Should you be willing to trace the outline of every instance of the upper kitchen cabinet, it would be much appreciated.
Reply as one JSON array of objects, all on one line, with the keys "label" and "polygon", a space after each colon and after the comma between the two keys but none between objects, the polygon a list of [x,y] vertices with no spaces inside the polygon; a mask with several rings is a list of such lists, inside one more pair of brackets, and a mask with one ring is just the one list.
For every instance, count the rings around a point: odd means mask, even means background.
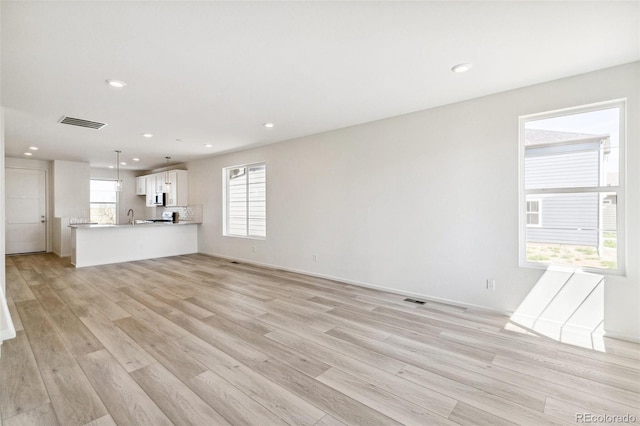
[{"label": "upper kitchen cabinet", "polygon": [[136,195],[146,195],[147,193],[146,181],[146,177],[144,176],[138,176],[140,177],[136,177]]},{"label": "upper kitchen cabinet", "polygon": [[165,186],[166,180],[167,182],[167,177],[166,172],[161,172],[163,173],[158,173],[154,175],[155,177],[155,192],[158,193],[163,193],[167,190]]},{"label": "upper kitchen cabinet", "polygon": [[168,172],[168,183],[170,183],[167,188],[166,203],[167,206],[188,206],[188,171],[182,170],[172,170]]},{"label": "upper kitchen cabinet", "polygon": [[146,189],[146,206],[149,207],[155,206],[155,202],[156,186],[155,187],[156,175],[148,175],[144,176]]},{"label": "upper kitchen cabinet", "polygon": [[150,207],[157,206],[156,201],[156,195],[165,193],[165,206],[188,206],[188,171],[184,170],[170,170],[168,171],[149,175],[141,176],[136,179],[137,187],[135,192],[139,195],[146,195],[146,206]]}]

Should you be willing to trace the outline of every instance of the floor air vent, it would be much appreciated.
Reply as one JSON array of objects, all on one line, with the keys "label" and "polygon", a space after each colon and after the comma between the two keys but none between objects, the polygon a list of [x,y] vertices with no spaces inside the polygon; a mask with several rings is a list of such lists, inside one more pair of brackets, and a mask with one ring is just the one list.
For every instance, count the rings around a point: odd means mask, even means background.
[{"label": "floor air vent", "polygon": [[419,305],[424,305],[426,303],[425,301],[409,298],[405,298],[404,301],[412,303],[421,304]]},{"label": "floor air vent", "polygon": [[238,264],[240,263],[236,261],[232,261],[230,263],[234,264]]},{"label": "floor air vent", "polygon": [[107,125],[105,123],[101,123],[72,117],[64,116],[59,121],[59,123],[94,129],[100,129]]}]

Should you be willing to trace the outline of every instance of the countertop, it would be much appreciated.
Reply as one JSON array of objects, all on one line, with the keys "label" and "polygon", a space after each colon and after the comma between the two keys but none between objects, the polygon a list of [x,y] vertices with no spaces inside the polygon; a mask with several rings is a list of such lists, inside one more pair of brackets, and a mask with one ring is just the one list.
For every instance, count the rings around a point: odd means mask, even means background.
[{"label": "countertop", "polygon": [[201,222],[187,221],[181,221],[177,223],[169,222],[138,223],[134,225],[130,224],[107,224],[109,225],[101,224],[78,224],[68,225],[72,228],[82,229],[105,228],[132,228],[143,227],[162,226],[164,227],[169,226],[173,226],[201,224]]}]

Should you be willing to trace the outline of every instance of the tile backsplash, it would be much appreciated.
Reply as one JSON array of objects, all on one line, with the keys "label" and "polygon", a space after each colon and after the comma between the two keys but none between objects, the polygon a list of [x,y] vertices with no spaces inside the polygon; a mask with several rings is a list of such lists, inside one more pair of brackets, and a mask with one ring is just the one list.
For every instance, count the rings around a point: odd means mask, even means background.
[{"label": "tile backsplash", "polygon": [[203,210],[202,205],[189,205],[187,206],[165,207],[160,211],[167,212],[179,212],[179,221],[202,222],[203,216]]}]

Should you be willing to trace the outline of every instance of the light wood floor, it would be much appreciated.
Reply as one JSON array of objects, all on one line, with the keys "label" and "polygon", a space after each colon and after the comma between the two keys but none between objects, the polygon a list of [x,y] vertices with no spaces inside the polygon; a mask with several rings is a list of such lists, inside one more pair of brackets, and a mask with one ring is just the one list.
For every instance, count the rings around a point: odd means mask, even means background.
[{"label": "light wood floor", "polygon": [[210,425],[308,425],[445,424],[522,425],[576,424],[576,413],[631,415],[640,421],[640,354],[638,345],[610,340],[606,354],[504,330],[506,317],[435,303],[419,306],[402,301],[402,296],[281,271],[265,269],[201,255],[194,255],[77,269],[53,255],[7,256],[7,294],[18,337],[4,343],[0,360],[0,408],[3,425],[154,425],[177,424]]}]

